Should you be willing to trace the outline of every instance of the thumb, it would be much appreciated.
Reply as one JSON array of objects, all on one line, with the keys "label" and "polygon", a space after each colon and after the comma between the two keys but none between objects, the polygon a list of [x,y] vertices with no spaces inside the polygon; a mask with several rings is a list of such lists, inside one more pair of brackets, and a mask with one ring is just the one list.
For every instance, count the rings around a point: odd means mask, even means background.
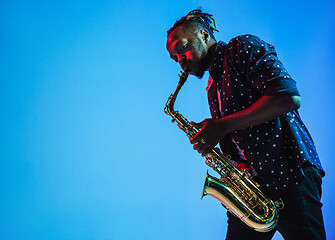
[{"label": "thumb", "polygon": [[192,125],[195,124],[194,126],[200,131],[191,139],[190,140],[191,143],[194,144],[202,139],[202,138],[205,133],[202,131],[199,130],[203,127],[207,120],[206,119],[202,121],[203,122],[197,123],[193,122]]},{"label": "thumb", "polygon": [[203,126],[205,124],[205,120],[201,121],[203,122],[198,123],[191,121],[191,123],[196,129],[200,130]]}]

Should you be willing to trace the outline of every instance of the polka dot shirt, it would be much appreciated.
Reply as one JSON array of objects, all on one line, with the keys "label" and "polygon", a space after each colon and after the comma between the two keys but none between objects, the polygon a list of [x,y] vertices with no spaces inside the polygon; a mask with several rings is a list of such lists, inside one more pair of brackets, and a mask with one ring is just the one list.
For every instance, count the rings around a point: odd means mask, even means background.
[{"label": "polka dot shirt", "polygon": [[[274,47],[255,36],[249,35],[243,35],[233,39],[227,44],[218,41],[209,72],[210,74],[207,88],[209,104],[212,117],[217,119],[229,115],[247,108],[257,101],[262,95],[278,95],[282,94],[294,96],[299,95],[295,82],[287,72],[278,58]],[[243,154],[256,171],[262,185],[272,197],[278,198],[291,187],[297,185],[303,178],[301,167],[304,163],[308,162],[323,170],[318,155],[311,137],[300,117],[298,111],[292,111],[273,120],[260,125],[231,132],[220,144],[223,152],[237,158]]]}]

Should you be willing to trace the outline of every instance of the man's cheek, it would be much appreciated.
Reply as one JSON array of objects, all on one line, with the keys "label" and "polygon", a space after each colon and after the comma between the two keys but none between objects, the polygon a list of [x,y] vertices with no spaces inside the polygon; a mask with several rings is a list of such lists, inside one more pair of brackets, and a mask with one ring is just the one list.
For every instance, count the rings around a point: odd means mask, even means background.
[{"label": "man's cheek", "polygon": [[192,51],[191,53],[190,51],[186,53],[186,57],[188,61],[193,61],[194,59],[194,54],[193,56]]}]

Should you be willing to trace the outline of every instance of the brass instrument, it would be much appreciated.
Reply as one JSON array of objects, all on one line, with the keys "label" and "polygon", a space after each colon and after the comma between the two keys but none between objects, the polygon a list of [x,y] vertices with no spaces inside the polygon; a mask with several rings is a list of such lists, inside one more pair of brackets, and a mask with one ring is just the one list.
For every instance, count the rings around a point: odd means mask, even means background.
[{"label": "brass instrument", "polygon": [[[259,184],[253,180],[251,174],[245,171],[240,171],[231,163],[229,158],[223,155],[219,150],[214,148],[204,157],[206,158],[205,163],[221,176],[219,178],[215,178],[207,173],[204,186],[202,197],[206,195],[211,195],[220,201],[224,207],[240,219],[250,227],[259,232],[267,232],[275,228],[278,220],[278,210],[284,206],[281,199],[275,202],[265,196],[259,188]],[[181,88],[187,79],[188,75],[188,71],[184,71],[180,76],[179,74],[180,79],[177,87],[174,93],[170,95],[165,106],[164,110],[166,114],[172,116],[172,122],[177,122],[178,127],[185,132],[189,139],[193,138],[197,134],[198,130],[184,117],[179,112],[174,110],[174,104],[177,96]]]}]

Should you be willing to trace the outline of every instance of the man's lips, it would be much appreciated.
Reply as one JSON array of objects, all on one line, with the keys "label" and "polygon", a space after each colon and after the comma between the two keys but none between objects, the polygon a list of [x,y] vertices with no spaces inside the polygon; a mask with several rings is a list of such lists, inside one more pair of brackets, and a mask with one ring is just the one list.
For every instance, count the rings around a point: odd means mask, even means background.
[{"label": "man's lips", "polygon": [[189,69],[188,65],[181,65],[181,67],[183,70],[184,71],[187,69]]},{"label": "man's lips", "polygon": [[191,70],[193,67],[191,62],[187,62],[187,63],[181,65],[181,67],[183,70],[184,72],[185,70],[188,71],[189,73],[193,70]]}]

